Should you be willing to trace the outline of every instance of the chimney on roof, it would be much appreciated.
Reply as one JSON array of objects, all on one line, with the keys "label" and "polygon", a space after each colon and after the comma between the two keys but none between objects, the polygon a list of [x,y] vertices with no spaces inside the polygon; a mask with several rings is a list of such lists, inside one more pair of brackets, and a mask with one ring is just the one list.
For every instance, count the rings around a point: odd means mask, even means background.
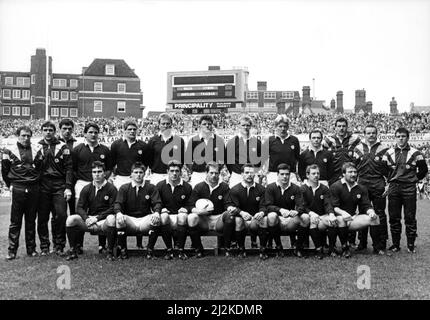
[{"label": "chimney on roof", "polygon": [[82,67],[82,74],[84,74],[88,68],[89,67]]},{"label": "chimney on roof", "polygon": [[345,112],[344,111],[343,104],[343,93],[342,91],[338,91],[336,95],[337,99],[337,107],[336,112],[341,113]]},{"label": "chimney on roof", "polygon": [[266,91],[267,89],[267,82],[265,81],[258,81],[257,84],[257,90],[260,91]]},{"label": "chimney on roof", "polygon": [[220,66],[208,66],[208,69],[209,71],[214,70],[220,70]]}]

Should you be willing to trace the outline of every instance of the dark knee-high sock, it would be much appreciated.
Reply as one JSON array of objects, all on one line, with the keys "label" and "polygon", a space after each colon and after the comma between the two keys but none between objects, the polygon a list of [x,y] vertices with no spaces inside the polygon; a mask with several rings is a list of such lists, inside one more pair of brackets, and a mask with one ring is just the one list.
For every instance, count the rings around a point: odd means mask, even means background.
[{"label": "dark knee-high sock", "polygon": [[111,253],[112,252],[115,245],[116,237],[117,231],[116,233],[116,229],[117,228],[109,226],[111,227],[107,227],[106,234],[108,249]]},{"label": "dark knee-high sock", "polygon": [[257,243],[257,234],[255,233],[251,233],[251,242],[255,243],[256,241]]},{"label": "dark knee-high sock", "polygon": [[239,231],[235,231],[236,240],[239,248],[244,249],[245,247],[245,240],[247,232],[245,228],[244,230]]},{"label": "dark knee-high sock", "polygon": [[137,235],[136,238],[136,246],[139,247],[143,247],[143,236],[141,235]]},{"label": "dark knee-high sock", "polygon": [[[117,234],[118,244],[119,245],[121,249],[127,249],[127,237],[125,233],[121,233],[123,234]],[[122,230],[118,230],[116,231],[120,231]]]},{"label": "dark knee-high sock", "polygon": [[327,232],[328,241],[330,251],[331,250],[333,250],[336,245],[337,235],[337,228],[333,227],[328,227]]},{"label": "dark knee-high sock", "polygon": [[98,235],[99,246],[106,247],[106,236],[104,235]]},{"label": "dark knee-high sock", "polygon": [[367,245],[367,241],[369,228],[367,227],[359,231],[359,239],[360,243]]},{"label": "dark knee-high sock", "polygon": [[194,248],[198,250],[202,250],[203,248],[201,240],[201,234],[200,230],[198,226],[193,226],[195,227],[188,227],[188,231]]},{"label": "dark knee-high sock", "polygon": [[160,232],[161,227],[159,226],[151,226],[148,235],[148,240],[147,249],[149,250],[153,250],[155,246],[158,236],[159,235],[161,231]]},{"label": "dark knee-high sock", "polygon": [[167,249],[172,249],[172,238],[171,229],[169,225],[163,225],[160,227],[160,231],[162,236],[163,241],[165,244]]},{"label": "dark knee-high sock", "polygon": [[75,250],[77,246],[77,236],[79,232],[80,231],[78,227],[74,226],[70,227],[66,227],[66,232],[71,250]]},{"label": "dark knee-high sock", "polygon": [[297,230],[297,246],[296,244],[297,249],[303,249],[306,232],[306,230],[307,228],[300,226],[299,226]]},{"label": "dark knee-high sock", "polygon": [[383,249],[381,248],[380,231],[381,229],[379,225],[374,225],[376,226],[370,226],[370,234],[372,241],[372,245],[375,250]]},{"label": "dark knee-high sock", "polygon": [[268,244],[269,242],[269,238],[272,237],[275,242],[277,248],[278,248],[282,247],[281,234],[281,229],[278,223],[277,225],[273,226],[268,226],[269,237],[268,238]]},{"label": "dark knee-high sock", "polygon": [[84,239],[85,232],[79,231],[77,235],[77,241],[76,239],[77,244],[75,244],[79,247],[83,247]]},{"label": "dark knee-high sock", "polygon": [[230,249],[232,240],[234,236],[235,223],[235,219],[233,215],[228,214],[224,214],[223,217],[223,230],[224,248],[226,249]]},{"label": "dark knee-high sock", "polygon": [[350,241],[351,237],[350,239],[350,234],[348,228],[349,227],[339,227],[338,230],[339,238],[342,246],[346,246],[349,239]]},{"label": "dark knee-high sock", "polygon": [[291,234],[290,235],[290,240],[291,246],[295,246],[297,241],[296,235],[296,231],[295,231]]},{"label": "dark knee-high sock", "polygon": [[179,249],[184,249],[185,244],[187,235],[187,225],[178,225],[177,228],[177,237],[178,245]]},{"label": "dark knee-high sock", "polygon": [[261,228],[261,226],[258,230],[258,234],[260,242],[260,251],[263,252],[266,250],[268,234],[268,232],[267,228]]},{"label": "dark knee-high sock", "polygon": [[357,232],[355,231],[348,231],[347,237],[347,242],[348,240],[349,244],[352,244],[356,242],[356,240]]},{"label": "dark knee-high sock", "polygon": [[313,242],[315,246],[315,248],[319,248],[322,247],[321,234],[320,230],[317,228],[312,228],[314,229],[309,229],[309,232]]}]

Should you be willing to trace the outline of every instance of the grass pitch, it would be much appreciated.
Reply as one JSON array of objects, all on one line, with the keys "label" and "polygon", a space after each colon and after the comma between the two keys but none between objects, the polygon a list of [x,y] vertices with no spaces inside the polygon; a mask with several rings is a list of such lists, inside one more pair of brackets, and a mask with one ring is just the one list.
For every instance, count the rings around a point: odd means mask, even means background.
[{"label": "grass pitch", "polygon": [[[86,300],[105,299],[183,299],[187,300],[206,299],[219,299],[262,300],[281,299],[285,300],[322,299],[430,299],[430,200],[419,200],[417,213],[418,225],[417,254],[409,254],[405,248],[406,238],[402,234],[402,251],[390,257],[381,257],[372,255],[370,247],[365,253],[353,253],[352,259],[326,258],[321,261],[311,257],[304,259],[288,256],[282,259],[271,258],[261,262],[256,255],[244,259],[209,256],[199,259],[165,261],[161,259],[148,261],[138,254],[131,256],[129,260],[109,262],[97,252],[97,237],[86,235],[84,247],[85,253],[77,260],[69,262],[61,257],[54,256],[30,258],[26,256],[22,228],[18,258],[14,261],[5,261],[7,250],[7,237],[9,222],[9,199],[0,199],[0,299],[82,299]],[[71,269],[71,288],[60,290],[57,286],[57,281],[61,274],[56,272],[63,264]],[[370,289],[358,289],[357,280],[362,273],[356,270],[363,265],[370,267]],[[205,244],[212,248],[215,244],[215,238],[204,238]],[[129,247],[134,248],[134,238],[129,238]],[[162,241],[160,237],[156,245],[162,247]]]}]

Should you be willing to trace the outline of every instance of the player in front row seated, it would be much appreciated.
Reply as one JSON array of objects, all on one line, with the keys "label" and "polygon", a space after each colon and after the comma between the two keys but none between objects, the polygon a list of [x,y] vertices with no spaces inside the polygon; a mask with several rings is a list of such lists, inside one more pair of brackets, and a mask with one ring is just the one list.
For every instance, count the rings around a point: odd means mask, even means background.
[{"label": "player in front row seated", "polygon": [[78,258],[77,252],[82,232],[89,232],[92,234],[98,234],[102,233],[107,236],[108,250],[107,257],[110,261],[114,260],[113,251],[116,235],[115,225],[114,204],[117,195],[117,191],[113,184],[109,183],[105,177],[105,165],[99,161],[94,161],[92,165],[92,174],[93,182],[88,184],[82,189],[77,206],[77,214],[69,216],[66,221],[66,230],[71,250],[66,260],[72,260]]},{"label": "player in front row seated", "polygon": [[267,227],[266,208],[264,204],[264,187],[254,182],[255,174],[255,167],[251,164],[245,164],[242,168],[242,177],[243,181],[232,188],[230,191],[227,208],[229,212],[238,212],[235,221],[236,225],[235,230],[235,234],[239,249],[239,257],[246,257],[245,244],[247,229],[250,229],[254,233],[258,233],[260,240],[260,259],[267,259],[266,249],[267,239]]},{"label": "player in front row seated", "polygon": [[175,242],[175,249],[178,249],[178,257],[183,260],[188,258],[184,251],[187,234],[187,222],[188,214],[191,210],[193,206],[190,200],[192,189],[191,185],[181,179],[181,175],[183,165],[177,161],[173,160],[168,163],[167,170],[168,178],[161,181],[156,186],[160,195],[163,206],[161,213],[161,234],[166,246],[167,250],[165,257],[166,260],[173,259],[172,238],[172,234]]},{"label": "player in front row seated", "polygon": [[213,205],[212,210],[203,209],[194,207],[188,217],[188,225],[190,237],[196,249],[196,257],[199,258],[203,256],[203,247],[200,235],[210,230],[214,230],[224,235],[224,245],[228,255],[230,247],[232,234],[234,233],[235,219],[234,215],[226,210],[226,204],[229,187],[225,182],[220,181],[220,165],[214,162],[211,162],[206,165],[206,177],[205,181],[198,183],[194,188],[191,195],[191,203],[195,204],[200,199],[207,199],[211,201]]},{"label": "player in front row seated", "polygon": [[295,233],[297,229],[298,237],[294,254],[299,257],[303,256],[302,252],[304,239],[306,233],[305,229],[309,227],[309,216],[305,211],[303,204],[303,197],[299,186],[291,182],[290,177],[290,165],[282,163],[277,166],[277,181],[272,183],[267,186],[265,194],[266,203],[268,214],[269,225],[278,250],[278,255],[282,256],[282,245],[280,236],[281,232]]},{"label": "player in front row seated", "polygon": [[160,196],[156,187],[152,184],[144,181],[146,167],[140,162],[136,162],[131,167],[131,182],[125,184],[120,187],[114,206],[114,210],[116,215],[116,226],[118,233],[118,243],[121,248],[120,258],[123,259],[128,259],[127,248],[127,243],[126,238],[128,234],[145,235],[149,235],[147,249],[147,258],[150,259],[153,257],[153,251],[159,232],[161,220],[160,214],[162,206]]},{"label": "player in front row seated", "polygon": [[[342,256],[348,259],[351,255],[348,242],[348,231],[357,231],[368,226],[379,225],[379,218],[376,214],[370,202],[367,190],[364,186],[357,183],[357,170],[355,164],[351,162],[346,162],[342,167],[343,178],[331,185],[330,190],[332,198],[332,204],[338,220],[338,231],[339,237],[342,247]],[[360,211],[356,214],[357,207]]]},{"label": "player in front row seated", "polygon": [[331,202],[330,191],[328,187],[319,181],[320,171],[318,164],[313,164],[306,167],[306,180],[302,186],[302,191],[304,203],[304,209],[310,218],[310,234],[315,246],[318,258],[323,260],[323,235],[327,230],[329,241],[329,254],[336,256],[336,254],[334,250],[336,241],[337,233],[336,227],[337,225],[337,220]]}]

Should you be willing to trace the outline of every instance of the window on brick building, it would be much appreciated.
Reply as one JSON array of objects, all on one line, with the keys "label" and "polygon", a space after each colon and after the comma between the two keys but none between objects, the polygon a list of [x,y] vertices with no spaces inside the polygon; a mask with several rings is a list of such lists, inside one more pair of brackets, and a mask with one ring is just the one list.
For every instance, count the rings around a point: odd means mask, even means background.
[{"label": "window on brick building", "polygon": [[3,115],[10,115],[10,111],[11,111],[9,106],[4,106],[3,109]]},{"label": "window on brick building", "polygon": [[29,100],[30,98],[30,90],[22,90],[22,99],[25,100]]},{"label": "window on brick building", "polygon": [[58,117],[59,113],[59,109],[57,108],[51,108],[51,116],[56,117]]},{"label": "window on brick building", "polygon": [[70,86],[71,88],[75,88],[78,87],[78,80],[76,79],[70,79]]},{"label": "window on brick building", "polygon": [[12,115],[15,116],[19,116],[20,114],[20,108],[19,106],[17,107],[12,107]]},{"label": "window on brick building", "polygon": [[3,89],[3,99],[11,99],[11,90],[9,89]]},{"label": "window on brick building", "polygon": [[76,108],[70,108],[70,117],[77,117],[78,115],[78,109]]},{"label": "window on brick building", "polygon": [[118,101],[117,104],[117,112],[120,113],[125,113],[126,111],[126,102],[124,101]]},{"label": "window on brick building", "polygon": [[77,100],[77,92],[70,92],[70,100]]},{"label": "window on brick building", "polygon": [[247,99],[258,99],[258,92],[247,92]]},{"label": "window on brick building", "polygon": [[36,77],[33,73],[31,76],[31,84],[35,84],[36,82]]},{"label": "window on brick building", "polygon": [[21,97],[21,91],[19,90],[13,90],[13,99],[20,99]]},{"label": "window on brick building", "polygon": [[51,94],[52,100],[59,100],[59,91],[51,91]]},{"label": "window on brick building", "polygon": [[97,92],[102,92],[103,90],[103,83],[101,82],[95,82],[94,85],[94,91]]},{"label": "window on brick building", "polygon": [[94,112],[103,112],[103,106],[102,101],[94,101]]},{"label": "window on brick building", "polygon": [[117,92],[121,93],[125,93],[126,91],[126,84],[124,83],[118,83],[117,86]]},{"label": "window on brick building", "polygon": [[13,85],[13,77],[5,77],[5,85]]},{"label": "window on brick building", "polygon": [[61,100],[68,100],[69,96],[69,95],[68,91],[61,91]]},{"label": "window on brick building", "polygon": [[22,116],[29,116],[30,114],[30,108],[28,107],[22,107]]},{"label": "window on brick building", "polygon": [[264,99],[276,99],[276,92],[264,92]]},{"label": "window on brick building", "polygon": [[106,64],[105,69],[105,74],[108,75],[115,75],[115,65],[113,64]]},{"label": "window on brick building", "polygon": [[68,108],[61,108],[60,112],[61,117],[68,117]]}]

